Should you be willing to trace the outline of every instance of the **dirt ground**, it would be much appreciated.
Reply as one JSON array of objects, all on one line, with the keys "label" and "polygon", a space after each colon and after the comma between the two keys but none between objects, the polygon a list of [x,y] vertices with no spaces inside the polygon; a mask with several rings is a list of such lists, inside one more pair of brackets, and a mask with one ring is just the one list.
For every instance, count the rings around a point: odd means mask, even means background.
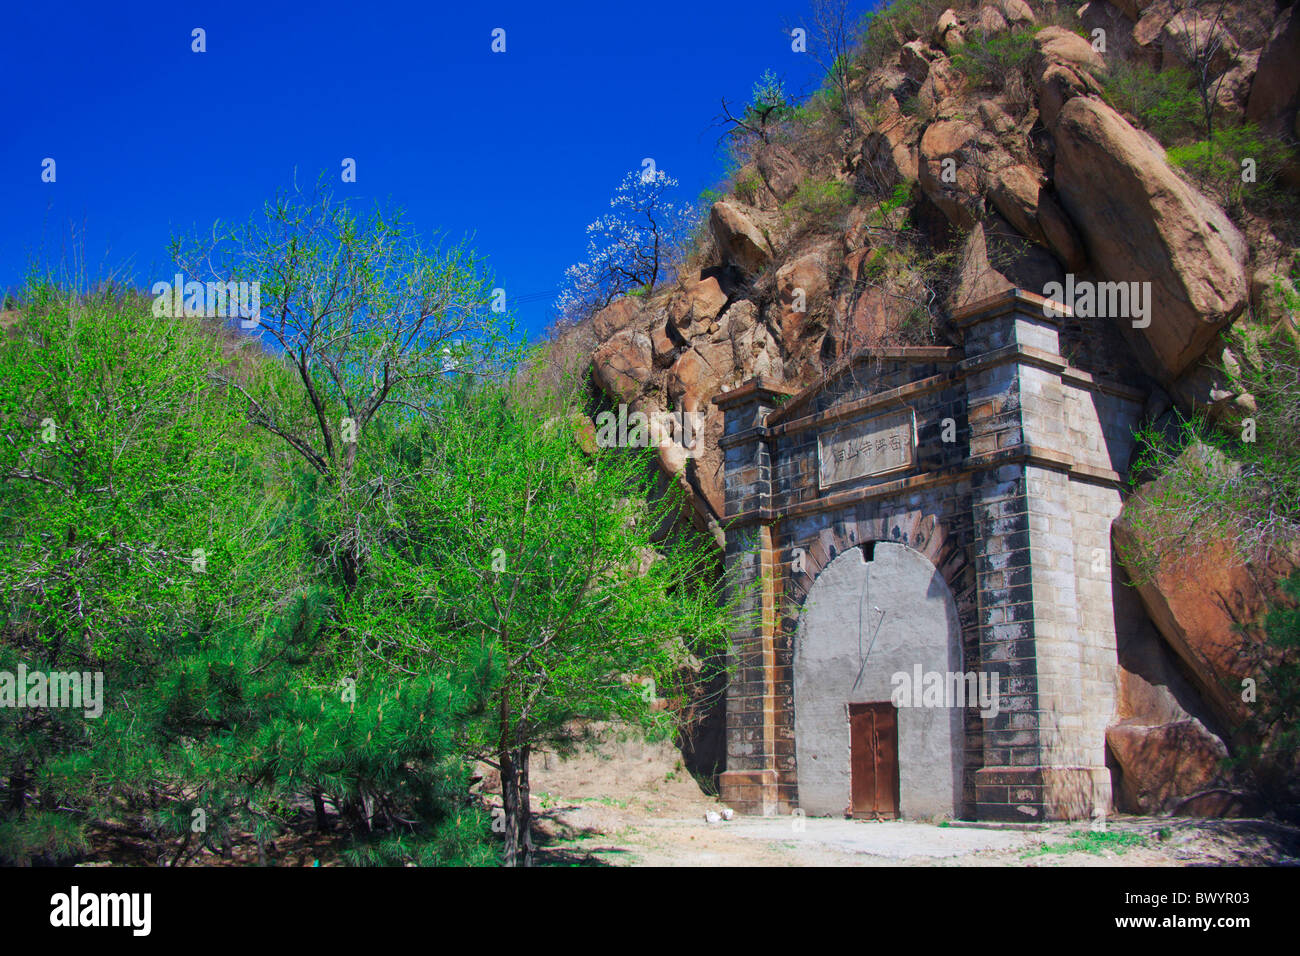
[{"label": "dirt ground", "polygon": [[1106,821],[1104,830],[1080,823],[1001,828],[958,823],[877,822],[823,818],[733,816],[731,820],[706,821],[708,811],[721,814],[725,806],[705,793],[682,765],[679,752],[669,743],[650,744],[631,734],[609,737],[599,748],[564,759],[551,755],[536,755],[531,776],[541,862],[558,865],[673,866],[1095,866],[1300,865],[1300,829],[1262,820],[1196,820],[1184,818],[1117,817]]}]

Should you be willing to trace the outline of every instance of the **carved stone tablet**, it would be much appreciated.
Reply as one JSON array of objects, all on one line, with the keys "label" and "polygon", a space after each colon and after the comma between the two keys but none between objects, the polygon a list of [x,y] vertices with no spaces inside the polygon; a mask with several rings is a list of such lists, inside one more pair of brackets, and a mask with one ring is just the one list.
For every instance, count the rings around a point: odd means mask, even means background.
[{"label": "carved stone tablet", "polygon": [[820,434],[818,442],[819,466],[819,489],[862,478],[880,476],[910,469],[915,463],[916,435],[915,412],[908,408],[848,424]]}]

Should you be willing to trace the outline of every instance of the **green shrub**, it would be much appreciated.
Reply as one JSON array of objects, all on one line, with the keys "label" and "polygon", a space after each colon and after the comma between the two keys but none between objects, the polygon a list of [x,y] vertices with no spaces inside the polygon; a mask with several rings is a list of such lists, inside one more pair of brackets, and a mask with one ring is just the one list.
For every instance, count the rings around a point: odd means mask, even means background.
[{"label": "green shrub", "polygon": [[1117,60],[1112,62],[1104,83],[1105,98],[1113,107],[1134,117],[1162,143],[1173,144],[1196,134],[1200,112],[1200,103],[1190,72],[1184,69],[1154,70],[1140,63]]},{"label": "green shrub", "polygon": [[1244,206],[1254,209],[1265,208],[1279,201],[1294,203],[1294,195],[1278,186],[1279,174],[1291,159],[1290,152],[1284,144],[1272,138],[1261,135],[1253,123],[1218,130],[1213,137],[1169,149],[1166,155],[1170,164],[1183,170],[1217,195],[1231,213]]},{"label": "green shrub", "polygon": [[763,184],[763,180],[756,170],[751,170],[750,172],[736,179],[733,189],[736,196],[744,202],[750,204],[754,203]]},{"label": "green shrub", "polygon": [[795,195],[784,204],[783,208],[788,218],[799,220],[815,219],[820,220],[831,219],[838,216],[853,205],[855,196],[851,186],[833,179],[810,178],[804,180],[799,186]]},{"label": "green shrub", "polygon": [[1035,49],[1032,35],[1025,30],[987,35],[973,34],[952,59],[953,64],[979,88],[1004,89],[1012,76],[1019,76],[1029,83],[1032,79],[1031,70]]},{"label": "green shrub", "polygon": [[865,27],[856,59],[864,68],[871,69],[885,61],[891,53],[913,36],[927,36],[945,9],[953,4],[948,0],[893,0],[893,2],[866,16]]}]

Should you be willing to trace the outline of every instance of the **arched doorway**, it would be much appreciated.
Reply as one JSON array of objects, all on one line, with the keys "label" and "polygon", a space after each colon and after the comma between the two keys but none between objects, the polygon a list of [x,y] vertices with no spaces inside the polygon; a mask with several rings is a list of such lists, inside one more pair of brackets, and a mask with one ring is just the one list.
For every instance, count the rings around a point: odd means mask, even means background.
[{"label": "arched doorway", "polygon": [[955,602],[947,584],[926,556],[904,545],[881,540],[839,554],[818,576],[804,604],[795,642],[793,671],[798,804],[809,815],[838,815],[850,809],[857,815],[920,819],[955,816],[960,805],[963,731],[962,705],[947,699],[935,707],[933,698],[896,700],[893,691],[905,674],[908,687],[962,673],[960,626]]}]

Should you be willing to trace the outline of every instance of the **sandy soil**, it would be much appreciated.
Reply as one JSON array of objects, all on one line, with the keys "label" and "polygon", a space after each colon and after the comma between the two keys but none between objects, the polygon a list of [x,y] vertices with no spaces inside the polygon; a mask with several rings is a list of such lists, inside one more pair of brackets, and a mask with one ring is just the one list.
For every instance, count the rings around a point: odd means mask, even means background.
[{"label": "sandy soil", "polygon": [[542,862],[556,864],[672,866],[1095,866],[1300,865],[1300,829],[1260,820],[1195,820],[1179,818],[1119,817],[1106,821],[1104,833],[1094,833],[1088,824],[1068,823],[1034,827],[992,828],[978,825],[856,821],[844,819],[740,816],[709,823],[705,814],[725,809],[717,799],[707,796],[682,766],[679,753],[669,743],[649,744],[631,734],[608,738],[599,748],[563,759],[539,754],[532,770],[533,804]]}]

